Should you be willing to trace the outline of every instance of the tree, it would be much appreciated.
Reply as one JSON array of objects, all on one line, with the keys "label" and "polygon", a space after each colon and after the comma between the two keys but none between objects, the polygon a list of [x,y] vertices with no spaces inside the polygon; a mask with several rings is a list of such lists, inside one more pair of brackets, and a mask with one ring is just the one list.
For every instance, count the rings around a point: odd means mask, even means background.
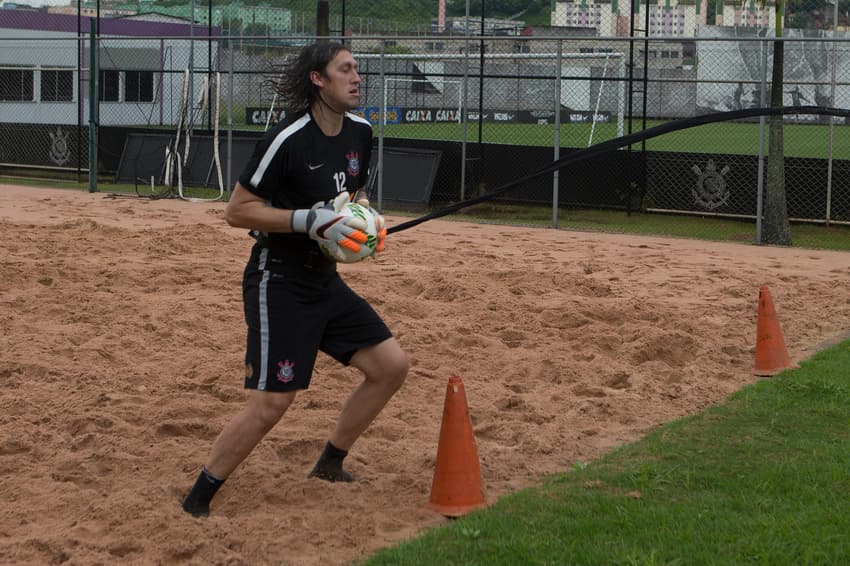
[{"label": "tree", "polygon": [[[764,202],[762,233],[762,243],[792,246],[790,223],[788,218],[784,166],[783,115],[770,115],[769,120],[769,143]],[[784,75],[784,43],[776,40],[773,45],[773,60],[771,84],[771,97],[770,104],[772,108],[783,107]],[[784,11],[786,0],[776,0],[775,25],[777,38],[781,38],[783,34]],[[761,0],[762,7],[767,0]]]},{"label": "tree", "polygon": [[329,30],[329,5],[327,0],[318,0],[316,8],[316,35],[320,37],[327,37],[330,35]]}]

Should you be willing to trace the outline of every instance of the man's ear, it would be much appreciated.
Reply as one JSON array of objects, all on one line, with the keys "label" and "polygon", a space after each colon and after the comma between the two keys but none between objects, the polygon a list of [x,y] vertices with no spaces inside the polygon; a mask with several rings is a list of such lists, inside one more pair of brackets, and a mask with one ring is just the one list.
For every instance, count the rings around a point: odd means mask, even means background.
[{"label": "man's ear", "polygon": [[322,74],[318,71],[311,71],[309,76],[311,81],[314,85],[318,87],[323,86],[323,79]]}]

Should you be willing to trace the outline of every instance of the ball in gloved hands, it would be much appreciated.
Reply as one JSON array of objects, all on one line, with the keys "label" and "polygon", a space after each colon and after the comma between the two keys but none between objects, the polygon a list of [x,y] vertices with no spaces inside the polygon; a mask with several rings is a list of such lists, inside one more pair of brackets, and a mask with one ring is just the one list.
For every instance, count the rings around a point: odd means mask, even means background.
[{"label": "ball in gloved hands", "polygon": [[361,231],[366,235],[365,242],[359,243],[351,240],[347,240],[336,245],[319,241],[319,247],[326,256],[336,261],[344,263],[355,263],[373,255],[378,245],[378,237],[379,229],[376,218],[371,209],[355,202],[344,202],[334,207],[340,215],[347,218],[348,225]]},{"label": "ball in gloved hands", "polygon": [[385,243],[387,232],[385,220],[383,216],[371,206],[368,196],[364,190],[361,189],[356,192],[353,201],[369,209],[369,210],[375,218],[377,233],[377,244],[375,248],[375,253],[380,253],[384,251]]}]

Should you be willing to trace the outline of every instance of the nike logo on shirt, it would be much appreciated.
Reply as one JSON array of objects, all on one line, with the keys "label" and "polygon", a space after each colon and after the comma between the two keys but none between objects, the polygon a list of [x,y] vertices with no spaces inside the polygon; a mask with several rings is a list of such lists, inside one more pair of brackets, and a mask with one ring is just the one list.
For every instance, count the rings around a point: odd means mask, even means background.
[{"label": "nike logo on shirt", "polygon": [[308,163],[308,169],[312,171],[320,168],[324,166],[324,163],[319,164],[315,165],[311,164]]}]

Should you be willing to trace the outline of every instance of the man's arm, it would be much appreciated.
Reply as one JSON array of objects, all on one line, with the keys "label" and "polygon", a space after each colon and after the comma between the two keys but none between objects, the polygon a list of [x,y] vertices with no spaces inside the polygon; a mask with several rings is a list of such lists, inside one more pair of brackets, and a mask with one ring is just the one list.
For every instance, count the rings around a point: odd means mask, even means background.
[{"label": "man's arm", "polygon": [[327,203],[318,203],[309,209],[286,210],[267,205],[265,201],[237,182],[236,186],[224,214],[225,219],[231,226],[268,233],[294,232],[307,234],[310,238],[325,246],[326,251],[342,262],[346,259],[341,247],[357,253],[360,249],[360,245],[368,240],[360,219],[340,214],[340,210],[350,200],[350,195],[345,192],[339,194],[336,199]]},{"label": "man's arm", "polygon": [[269,233],[293,232],[291,220],[293,211],[274,207],[267,205],[264,199],[256,195],[242,185],[238,181],[224,212],[224,218],[230,226]]}]

